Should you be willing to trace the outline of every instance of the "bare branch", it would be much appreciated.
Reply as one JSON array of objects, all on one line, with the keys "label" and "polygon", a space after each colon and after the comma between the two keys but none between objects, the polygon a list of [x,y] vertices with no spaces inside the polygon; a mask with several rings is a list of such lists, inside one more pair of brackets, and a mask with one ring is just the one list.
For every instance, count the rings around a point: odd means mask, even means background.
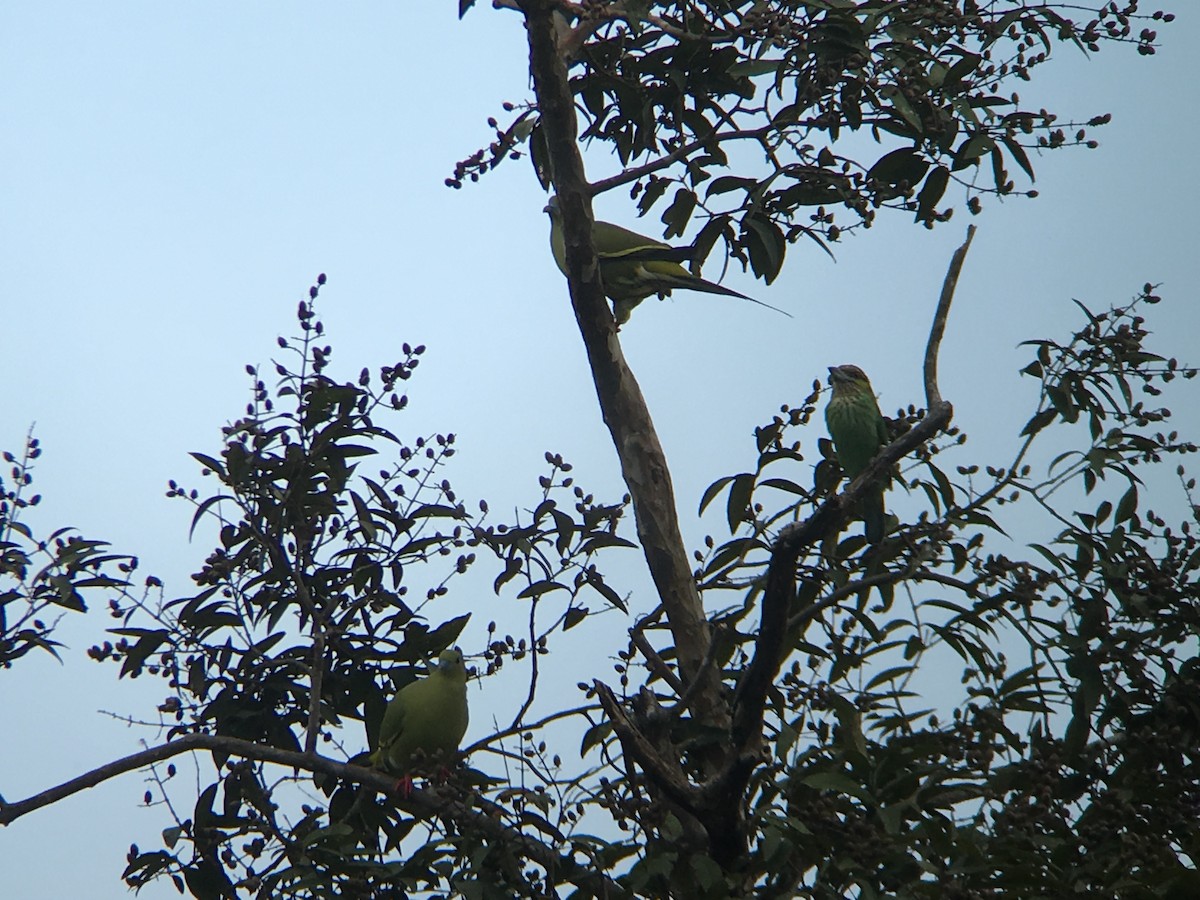
[{"label": "bare branch", "polygon": [[684,685],[662,658],[641,631],[635,628],[631,632],[631,640],[646,660],[650,671],[659,676],[675,691],[677,695],[682,696],[686,689]]},{"label": "bare branch", "polygon": [[616,697],[608,686],[598,680],[593,684],[601,703],[624,749],[626,759],[635,762],[642,768],[653,783],[670,799],[688,811],[696,813],[697,790],[685,780],[677,765],[673,766],[665,760],[647,738],[629,720]]},{"label": "bare branch", "polygon": [[951,304],[965,258],[976,231],[976,226],[970,225],[967,230],[967,236],[963,244],[954,252],[946,275],[936,311],[927,346],[924,361],[924,376],[927,406],[931,411],[943,402],[937,382],[937,359]]}]

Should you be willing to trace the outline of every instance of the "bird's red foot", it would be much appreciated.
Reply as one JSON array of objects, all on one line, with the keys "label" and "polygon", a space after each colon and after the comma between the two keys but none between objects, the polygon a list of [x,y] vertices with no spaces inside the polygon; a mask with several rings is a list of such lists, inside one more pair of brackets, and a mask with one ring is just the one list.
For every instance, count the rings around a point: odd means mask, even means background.
[{"label": "bird's red foot", "polygon": [[413,782],[412,777],[408,774],[406,774],[396,782],[395,790],[405,800],[409,799],[412,793],[413,787]]}]

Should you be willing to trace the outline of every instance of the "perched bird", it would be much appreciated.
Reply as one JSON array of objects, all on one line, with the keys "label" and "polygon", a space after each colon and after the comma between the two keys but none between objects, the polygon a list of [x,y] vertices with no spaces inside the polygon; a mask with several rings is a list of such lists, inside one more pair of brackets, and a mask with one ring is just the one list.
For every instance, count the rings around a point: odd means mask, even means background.
[{"label": "perched bird", "polygon": [[[829,383],[833,391],[825,410],[826,424],[838,456],[839,463],[849,479],[853,480],[864,470],[879,450],[889,442],[888,431],[868,378],[859,367],[851,365],[829,367]],[[884,485],[880,484],[864,496],[861,507],[867,540],[872,543],[881,542],[885,530]]]},{"label": "perched bird", "polygon": [[375,767],[403,775],[402,784],[406,793],[412,789],[411,770],[415,767],[445,767],[452,762],[468,724],[468,708],[466,688],[466,670],[462,652],[456,648],[444,650],[425,678],[413,682],[399,689],[386,708],[379,731],[378,747],[371,756],[371,762]]},{"label": "perched bird", "polygon": [[[766,304],[692,274],[679,261],[690,258],[691,248],[678,248],[611,223],[596,220],[592,234],[600,265],[600,273],[605,293],[614,304],[614,313],[618,326],[627,322],[632,311],[642,300],[652,295],[666,296],[674,289],[690,290],[740,298],[774,309]],[[566,275],[565,243],[561,214],[556,198],[551,198],[545,210],[551,217],[551,250],[558,268]]]}]

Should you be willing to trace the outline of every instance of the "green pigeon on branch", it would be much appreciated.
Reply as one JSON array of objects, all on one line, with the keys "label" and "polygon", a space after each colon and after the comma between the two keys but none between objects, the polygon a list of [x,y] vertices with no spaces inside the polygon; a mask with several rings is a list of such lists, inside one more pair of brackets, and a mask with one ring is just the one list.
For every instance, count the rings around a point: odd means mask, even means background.
[{"label": "green pigeon on branch", "polygon": [[[755,299],[692,274],[679,261],[686,260],[695,252],[690,246],[678,248],[611,223],[596,220],[593,227],[592,236],[599,260],[601,278],[606,296],[614,303],[614,314],[618,327],[628,320],[633,309],[646,298],[656,294],[663,298],[675,289],[696,291],[740,298],[788,314]],[[551,219],[551,250],[558,268],[567,275],[562,217],[556,197],[552,197],[545,209]]]},{"label": "green pigeon on branch", "polygon": [[[833,391],[825,410],[826,424],[836,450],[839,462],[848,479],[853,480],[864,470],[882,447],[889,443],[887,426],[878,406],[870,381],[861,369],[852,365],[829,367],[829,383]],[[879,484],[863,497],[861,508],[867,541],[878,544],[884,536],[886,520],[884,501],[885,485]]]},{"label": "green pigeon on branch", "polygon": [[456,648],[444,650],[425,678],[410,683],[399,690],[386,707],[379,732],[378,747],[371,755],[371,764],[377,768],[403,775],[401,786],[405,794],[411,791],[413,768],[448,767],[453,761],[468,724],[468,707],[466,687],[466,670],[462,652]]}]

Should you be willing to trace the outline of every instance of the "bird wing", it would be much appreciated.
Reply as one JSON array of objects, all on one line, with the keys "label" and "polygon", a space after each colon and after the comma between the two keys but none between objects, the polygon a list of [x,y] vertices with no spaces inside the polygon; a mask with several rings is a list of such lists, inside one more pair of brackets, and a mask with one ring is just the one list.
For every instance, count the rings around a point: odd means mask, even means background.
[{"label": "bird wing", "polygon": [[886,422],[876,403],[876,412],[877,416],[876,423],[876,427],[877,437],[881,448],[892,442]]},{"label": "bird wing", "polygon": [[404,698],[407,690],[416,686],[417,682],[412,682],[399,690],[387,705],[380,725],[377,750],[370,756],[372,764],[380,768],[389,768],[390,752],[393,746],[404,732],[404,727],[407,704]]},{"label": "bird wing", "polygon": [[595,221],[592,237],[599,255],[606,256],[618,256],[631,253],[647,251],[651,252],[674,251],[673,247],[661,241],[637,233],[618,225],[602,221]]}]

